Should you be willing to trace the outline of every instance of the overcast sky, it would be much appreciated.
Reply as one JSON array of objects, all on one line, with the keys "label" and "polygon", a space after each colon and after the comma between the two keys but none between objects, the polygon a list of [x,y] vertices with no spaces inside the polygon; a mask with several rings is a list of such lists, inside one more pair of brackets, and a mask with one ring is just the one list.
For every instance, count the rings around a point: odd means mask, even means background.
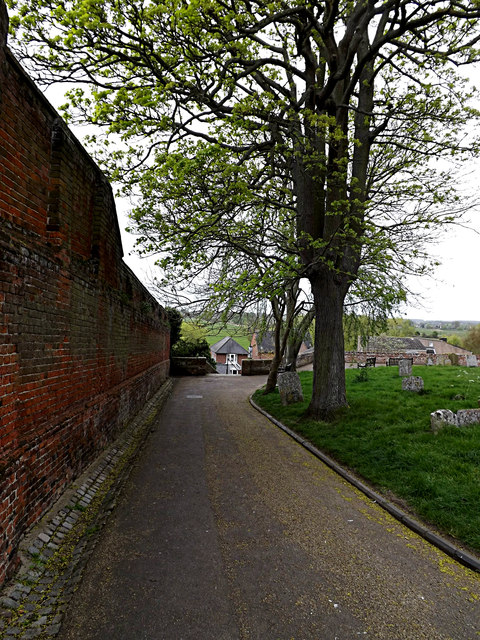
[{"label": "overcast sky", "polygon": [[[404,317],[431,320],[459,320],[480,321],[480,298],[478,285],[480,276],[480,235],[473,230],[460,228],[451,228],[442,243],[434,248],[435,252],[442,264],[437,269],[433,278],[422,278],[411,283],[413,289],[422,296],[422,306],[409,306],[404,309]],[[480,212],[473,212],[471,216],[472,220],[471,227],[480,231]],[[478,178],[480,183],[480,171]]]},{"label": "overcast sky", "polygon": [[[450,229],[441,243],[434,247],[434,252],[442,263],[432,278],[424,278],[411,281],[411,288],[421,297],[421,306],[411,305],[403,309],[402,316],[410,319],[441,320],[449,321],[460,320],[480,322],[480,235],[473,230],[458,227]],[[153,266],[153,260],[142,259],[132,253],[135,241],[135,237],[125,231],[128,221],[127,215],[128,205],[118,202],[118,213],[124,251],[124,260],[142,282],[147,283]],[[472,226],[480,230],[480,212],[472,215]]]}]

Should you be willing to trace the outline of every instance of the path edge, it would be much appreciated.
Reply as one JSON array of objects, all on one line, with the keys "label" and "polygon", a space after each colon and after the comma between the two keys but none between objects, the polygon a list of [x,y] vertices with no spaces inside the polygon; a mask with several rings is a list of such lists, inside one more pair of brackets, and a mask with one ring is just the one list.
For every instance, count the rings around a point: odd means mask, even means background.
[{"label": "path edge", "polygon": [[21,565],[12,578],[0,588],[0,640],[53,640],[60,632],[66,610],[82,578],[84,570],[102,531],[122,495],[122,491],[138,458],[147,442],[151,432],[155,430],[154,424],[171,394],[175,380],[168,378],[130,423],[71,485],[24,538],[19,549]]},{"label": "path edge", "polygon": [[480,574],[480,560],[471,554],[458,548],[446,539],[432,531],[381,495],[359,480],[343,467],[316,447],[310,442],[272,416],[253,401],[253,394],[248,398],[251,406],[331,469],[404,525],[427,541],[464,566]]}]

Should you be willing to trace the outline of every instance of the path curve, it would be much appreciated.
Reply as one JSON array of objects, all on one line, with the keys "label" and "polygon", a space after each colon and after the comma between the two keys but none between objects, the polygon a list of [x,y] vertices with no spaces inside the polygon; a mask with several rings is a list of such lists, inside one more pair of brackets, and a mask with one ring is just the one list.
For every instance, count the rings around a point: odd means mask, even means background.
[{"label": "path curve", "polygon": [[212,376],[176,380],[173,392],[133,470],[119,504],[102,533],[77,592],[67,612],[60,640],[353,640],[357,638],[385,640],[471,640],[480,638],[480,576],[463,567],[395,520],[248,405],[248,397],[263,380],[257,378]]}]

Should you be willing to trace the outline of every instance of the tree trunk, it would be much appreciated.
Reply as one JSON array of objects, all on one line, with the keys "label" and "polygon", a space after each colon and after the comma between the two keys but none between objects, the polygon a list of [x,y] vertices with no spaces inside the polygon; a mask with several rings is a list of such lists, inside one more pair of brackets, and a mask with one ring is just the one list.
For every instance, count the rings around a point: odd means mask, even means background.
[{"label": "tree trunk", "polygon": [[275,324],[274,341],[274,356],[271,365],[265,389],[264,394],[272,393],[275,389],[277,383],[278,371],[283,355],[281,336],[281,330],[282,320],[281,316],[276,318]]},{"label": "tree trunk", "polygon": [[272,361],[265,388],[264,395],[271,393],[275,390],[277,382],[278,374],[278,370],[282,359],[282,355],[275,353]]},{"label": "tree trunk", "polygon": [[285,359],[286,365],[290,365],[290,371],[296,371],[297,369],[296,365],[299,352],[306,335],[314,318],[314,309],[310,309],[304,316],[300,324],[291,330],[285,353]]},{"label": "tree trunk", "polygon": [[279,304],[278,300],[272,300],[272,307],[275,318],[275,351],[264,392],[264,394],[272,393],[275,389],[277,384],[278,372],[281,363],[284,356],[288,340],[295,316],[294,311],[295,305],[289,307],[282,336],[282,326],[284,323],[283,315],[286,304]]},{"label": "tree trunk", "polygon": [[302,341],[296,336],[294,341],[289,341],[286,346],[285,359],[286,365],[288,366],[290,371],[296,371],[296,360],[298,356],[298,353],[300,349]]},{"label": "tree trunk", "polygon": [[336,282],[336,276],[322,271],[310,275],[310,281],[314,298],[315,312],[315,337],[313,387],[312,398],[307,413],[316,420],[329,420],[333,418],[338,410],[347,406],[345,382],[345,366],[343,324],[343,304],[347,289],[344,282]]}]

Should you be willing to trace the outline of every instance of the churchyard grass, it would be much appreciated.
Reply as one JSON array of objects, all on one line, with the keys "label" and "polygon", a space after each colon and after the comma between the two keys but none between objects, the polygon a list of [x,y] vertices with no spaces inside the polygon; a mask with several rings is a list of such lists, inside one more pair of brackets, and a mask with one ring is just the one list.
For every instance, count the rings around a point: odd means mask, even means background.
[{"label": "churchyard grass", "polygon": [[286,425],[305,437],[321,450],[360,476],[378,491],[392,500],[398,500],[403,507],[441,532],[454,537],[478,553],[480,549],[480,425],[460,428],[448,427],[435,434],[430,429],[430,413],[438,409],[449,409],[455,412],[460,408],[478,408],[480,395],[480,368],[413,366],[412,375],[424,377],[425,389],[421,394],[402,391],[402,380],[398,374],[398,367],[346,370],[349,408],[341,412],[333,423],[316,422],[305,417],[312,386],[312,372],[300,372],[305,402],[282,407],[278,392],[265,396],[259,390],[254,397],[255,402]]}]

